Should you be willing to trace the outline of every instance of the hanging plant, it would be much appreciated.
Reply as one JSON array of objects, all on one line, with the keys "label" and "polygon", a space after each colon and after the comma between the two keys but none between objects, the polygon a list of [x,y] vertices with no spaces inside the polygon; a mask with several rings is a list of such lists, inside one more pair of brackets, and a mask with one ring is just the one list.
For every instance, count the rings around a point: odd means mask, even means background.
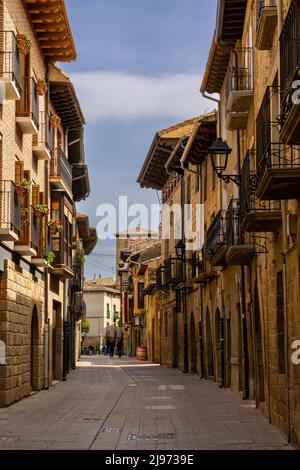
[{"label": "hanging plant", "polygon": [[42,79],[38,79],[38,80],[35,84],[35,85],[37,92],[40,96],[44,96],[47,92],[48,91],[48,87],[46,81]]},{"label": "hanging plant", "polygon": [[42,204],[38,204],[34,206],[34,208],[35,214],[37,218],[41,219],[47,215],[48,215],[49,211],[47,205]]},{"label": "hanging plant", "polygon": [[53,127],[56,127],[61,124],[61,120],[60,117],[56,114],[52,114],[50,118],[51,123]]},{"label": "hanging plant", "polygon": [[61,233],[63,229],[63,227],[60,220],[57,219],[53,219],[49,221],[48,226],[50,230],[50,233],[53,234]]},{"label": "hanging plant", "polygon": [[24,196],[27,192],[31,190],[32,184],[32,182],[26,179],[22,179],[20,183],[16,188],[18,193],[20,196]]},{"label": "hanging plant", "polygon": [[47,255],[46,250],[44,247],[42,250],[42,258],[46,260],[50,266],[51,265],[52,265],[56,257],[55,253],[51,250],[50,250]]},{"label": "hanging plant", "polygon": [[32,46],[32,44],[28,36],[23,34],[18,34],[17,37],[17,44],[20,51],[23,55],[27,55],[29,52]]}]

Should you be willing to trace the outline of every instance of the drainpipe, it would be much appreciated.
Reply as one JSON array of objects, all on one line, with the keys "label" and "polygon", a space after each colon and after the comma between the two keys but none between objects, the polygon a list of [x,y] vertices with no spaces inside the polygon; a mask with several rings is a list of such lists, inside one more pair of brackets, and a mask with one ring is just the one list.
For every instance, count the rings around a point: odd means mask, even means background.
[{"label": "drainpipe", "polygon": [[[50,324],[48,315],[49,293],[49,272],[47,267],[44,270],[44,322],[45,320],[44,331],[44,387],[47,391],[49,388],[49,332]],[[50,193],[49,188],[49,164],[47,160],[45,163],[45,171],[44,175],[45,179],[45,199],[47,206],[49,202]],[[46,121],[47,123],[47,114],[49,110],[48,107],[49,102],[48,95],[46,95],[45,105]],[[45,77],[47,83],[49,80],[49,65],[50,64],[46,63],[46,68]],[[46,237],[45,244],[47,252],[48,250],[48,237]],[[50,93],[50,91],[47,92]]]},{"label": "drainpipe", "polygon": [[[288,442],[291,442],[291,420],[290,397],[290,386],[289,363],[289,343],[288,345],[289,337],[288,315],[287,302],[287,276],[286,257],[288,250],[287,223],[287,201],[283,200],[281,202],[283,237],[283,250],[282,254],[283,270],[283,285],[284,307],[284,335],[285,339],[284,343],[285,353],[285,369],[286,391],[287,422],[287,432]],[[283,24],[282,19],[283,7],[282,0],[277,0],[278,18],[278,40],[279,40]],[[278,49],[278,61],[279,65],[278,70],[278,79],[279,87],[281,84],[281,72],[280,47]],[[281,108],[280,93],[278,97],[279,103],[279,109]]]},{"label": "drainpipe", "polygon": [[[182,302],[183,310],[183,331],[184,339],[183,337],[184,342],[183,347],[184,345],[184,359],[183,372],[188,374],[188,341],[187,318],[187,296],[186,289],[184,286],[183,291],[183,298]],[[182,225],[182,238],[184,241],[185,225],[185,210],[184,212],[185,206],[185,189],[184,172],[181,176],[181,203]],[[186,283],[186,254],[184,251],[183,262],[183,282]]]}]

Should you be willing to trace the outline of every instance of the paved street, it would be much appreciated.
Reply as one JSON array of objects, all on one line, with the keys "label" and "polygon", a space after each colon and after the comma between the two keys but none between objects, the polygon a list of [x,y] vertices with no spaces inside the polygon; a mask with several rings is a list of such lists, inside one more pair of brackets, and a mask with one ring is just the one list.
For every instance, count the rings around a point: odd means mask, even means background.
[{"label": "paved street", "polygon": [[280,433],[270,426],[260,412],[254,409],[253,403],[243,402],[238,395],[226,390],[219,389],[214,383],[202,381],[196,376],[186,375],[177,370],[173,370],[125,358],[119,359],[89,357],[82,359],[76,371],[72,372],[67,382],[58,384],[49,391],[40,392],[6,409],[0,410],[0,449],[118,449],[122,450],[141,449],[147,450],[172,449],[289,449]]}]

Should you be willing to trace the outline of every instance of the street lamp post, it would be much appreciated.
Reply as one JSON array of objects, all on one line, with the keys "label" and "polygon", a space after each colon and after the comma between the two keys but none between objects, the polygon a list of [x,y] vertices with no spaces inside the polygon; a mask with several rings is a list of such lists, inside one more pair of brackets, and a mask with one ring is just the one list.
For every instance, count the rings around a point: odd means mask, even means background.
[{"label": "street lamp post", "polygon": [[241,185],[241,174],[229,175],[225,175],[223,174],[227,168],[229,156],[232,152],[232,150],[225,141],[222,140],[222,138],[218,138],[212,145],[209,149],[209,152],[213,169],[216,174],[217,174],[218,178],[222,180],[227,184],[230,182],[232,182],[240,187]]}]

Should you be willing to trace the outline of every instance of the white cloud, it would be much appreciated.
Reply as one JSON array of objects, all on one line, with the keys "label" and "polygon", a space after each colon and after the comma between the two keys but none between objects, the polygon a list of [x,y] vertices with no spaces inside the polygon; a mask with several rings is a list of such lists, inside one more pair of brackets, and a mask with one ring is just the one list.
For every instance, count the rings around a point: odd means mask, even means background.
[{"label": "white cloud", "polygon": [[72,75],[72,80],[75,86],[87,120],[89,123],[101,120],[131,121],[143,118],[168,117],[178,119],[183,119],[195,116],[213,108],[213,104],[203,98],[199,91],[201,80],[200,75],[192,74],[180,74],[152,77],[113,72],[85,72]]}]

